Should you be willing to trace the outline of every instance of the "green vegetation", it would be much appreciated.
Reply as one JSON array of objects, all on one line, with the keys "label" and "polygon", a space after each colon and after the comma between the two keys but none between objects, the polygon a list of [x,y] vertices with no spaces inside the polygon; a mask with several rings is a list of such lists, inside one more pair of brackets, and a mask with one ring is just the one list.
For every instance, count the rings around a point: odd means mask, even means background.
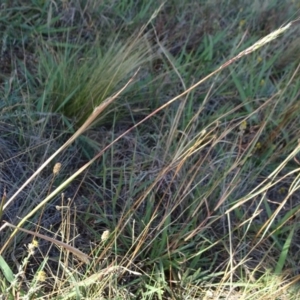
[{"label": "green vegetation", "polygon": [[297,1],[244,1],[190,0],[159,1],[33,0],[3,0],[0,12],[0,193],[0,299],[288,299],[299,299],[299,252],[298,241],[300,200],[299,195],[300,145],[299,62],[299,5]]}]

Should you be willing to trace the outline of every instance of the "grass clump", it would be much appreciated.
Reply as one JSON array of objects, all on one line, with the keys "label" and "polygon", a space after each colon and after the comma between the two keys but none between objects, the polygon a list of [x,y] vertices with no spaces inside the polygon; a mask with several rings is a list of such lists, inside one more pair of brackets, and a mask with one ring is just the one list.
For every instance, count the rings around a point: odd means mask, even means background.
[{"label": "grass clump", "polygon": [[[34,18],[28,21],[35,33],[34,39],[29,38],[22,46],[23,56],[18,56],[7,43],[12,60],[0,90],[5,102],[0,115],[1,145],[1,184],[2,192],[0,204],[0,289],[5,298],[50,299],[299,299],[298,250],[297,242],[299,201],[298,190],[299,172],[298,67],[291,64],[278,72],[276,63],[284,50],[280,43],[285,37],[294,34],[298,23],[293,21],[279,28],[268,19],[261,18],[256,3],[244,0],[241,8],[233,0],[220,7],[223,17],[210,8],[217,2],[206,1],[157,4],[155,13],[144,1],[111,6],[91,1],[72,1],[42,5],[28,0],[30,7],[37,6],[39,12],[46,13],[49,21],[46,32],[40,32]],[[17,1],[11,9],[17,13],[10,16],[11,20],[31,15],[31,10],[21,11]],[[93,146],[93,152],[83,156],[85,144],[75,143],[79,138],[88,140]],[[275,2],[264,5],[262,11],[278,14]],[[103,39],[100,33],[107,30],[107,24],[113,27],[109,39]],[[206,16],[209,10],[211,16],[204,22],[198,22],[197,15]],[[73,12],[68,19],[71,25],[65,29],[66,12]],[[285,21],[291,18],[290,10],[286,10]],[[102,22],[97,19],[97,12],[101,12]],[[253,16],[250,8],[256,8],[257,14]],[[139,14],[129,21],[132,12]],[[89,31],[93,39],[85,39]],[[7,26],[7,18],[0,25]],[[16,30],[22,30],[13,21]],[[77,37],[75,27],[81,31]],[[28,50],[32,56],[28,61]]]},{"label": "grass clump", "polygon": [[[103,47],[100,43],[96,42],[91,45],[78,46],[66,45],[64,49],[55,50],[51,47],[41,48],[38,69],[38,77],[42,86],[43,93],[37,101],[37,109],[41,111],[52,111],[56,113],[61,113],[67,118],[76,118],[76,126],[81,126],[94,109],[98,106],[107,98],[115,92],[122,82],[141,67],[143,63],[150,59],[151,54],[144,39],[138,38],[125,42],[111,42],[109,46]],[[123,111],[123,117],[125,108],[120,105],[119,109]]]}]

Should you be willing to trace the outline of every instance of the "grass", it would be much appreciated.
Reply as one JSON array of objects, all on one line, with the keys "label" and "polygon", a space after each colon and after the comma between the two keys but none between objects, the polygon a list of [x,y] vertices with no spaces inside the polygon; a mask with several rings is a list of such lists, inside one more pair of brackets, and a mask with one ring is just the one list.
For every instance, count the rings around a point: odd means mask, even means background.
[{"label": "grass", "polygon": [[297,22],[299,8],[297,2],[265,1],[261,3],[250,1],[175,1],[162,3],[158,1],[118,1],[114,2],[82,1],[27,1],[3,2],[0,17],[2,36],[0,61],[2,72],[1,76],[0,153],[1,158],[0,245],[0,295],[7,299],[299,299],[298,239],[299,225],[299,103],[298,48],[295,39],[299,26]]}]

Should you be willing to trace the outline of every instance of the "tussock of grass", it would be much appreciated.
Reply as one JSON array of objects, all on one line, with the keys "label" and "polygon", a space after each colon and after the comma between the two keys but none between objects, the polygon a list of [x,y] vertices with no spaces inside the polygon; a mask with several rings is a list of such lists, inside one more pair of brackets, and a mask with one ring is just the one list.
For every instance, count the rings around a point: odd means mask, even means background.
[{"label": "tussock of grass", "polygon": [[[142,64],[151,59],[151,54],[144,39],[140,38],[136,38],[123,43],[111,42],[109,46],[103,46],[98,42],[92,44],[81,46],[66,45],[63,49],[56,50],[51,47],[48,51],[46,46],[40,50],[39,58],[38,77],[41,82],[37,83],[42,86],[43,93],[37,103],[37,108],[42,111],[47,111],[51,110],[56,113],[61,113],[68,118],[76,117],[76,126],[82,125],[87,118],[93,111],[98,106],[107,98],[116,91],[122,82],[142,66]],[[120,115],[126,115],[125,108],[120,108],[124,110]]]},{"label": "tussock of grass", "polygon": [[[231,0],[224,6],[216,1],[166,3],[160,6],[156,1],[100,4],[96,1],[33,2],[28,0],[23,8],[17,3],[5,2],[0,26],[6,34],[2,41],[1,65],[6,66],[0,92],[5,101],[0,114],[1,171],[0,232],[0,292],[7,298],[49,299],[298,299],[298,220],[299,142],[298,67],[290,63],[280,67],[281,41],[287,36],[293,36],[297,22],[287,22],[294,15],[279,2],[265,2],[260,10],[254,1],[243,1],[242,8]],[[15,40],[14,48],[12,28],[24,36]],[[217,4],[221,14],[210,8]]]}]

